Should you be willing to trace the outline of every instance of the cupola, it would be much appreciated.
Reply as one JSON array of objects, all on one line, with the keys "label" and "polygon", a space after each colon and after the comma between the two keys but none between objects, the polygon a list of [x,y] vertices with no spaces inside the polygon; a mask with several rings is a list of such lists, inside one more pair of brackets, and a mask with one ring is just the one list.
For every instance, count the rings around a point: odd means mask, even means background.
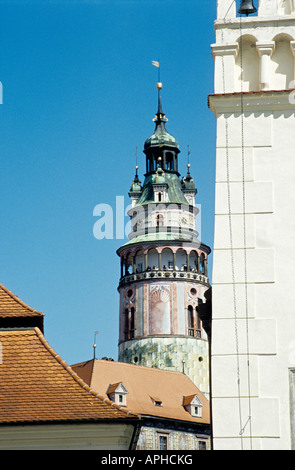
[{"label": "cupola", "polygon": [[155,123],[155,129],[153,134],[145,141],[144,148],[144,152],[146,155],[146,170],[147,174],[155,172],[160,168],[165,171],[178,173],[178,167],[177,156],[180,151],[178,142],[176,140],[172,135],[167,132],[165,125],[168,120],[165,115],[162,109],[161,98],[160,92],[162,88],[162,83],[158,82],[156,86],[158,90],[158,111],[154,119]]},{"label": "cupola", "polygon": [[197,190],[192,177],[190,173],[190,165],[188,162],[187,166],[188,170],[186,176],[182,178],[181,184],[183,193],[187,200],[189,204],[194,205],[195,197]]},{"label": "cupola", "polygon": [[132,182],[129,192],[129,196],[131,199],[132,203],[132,207],[135,205],[142,192],[142,190],[141,181],[139,180],[138,173],[138,166],[136,165],[135,169],[136,171],[135,176]]}]

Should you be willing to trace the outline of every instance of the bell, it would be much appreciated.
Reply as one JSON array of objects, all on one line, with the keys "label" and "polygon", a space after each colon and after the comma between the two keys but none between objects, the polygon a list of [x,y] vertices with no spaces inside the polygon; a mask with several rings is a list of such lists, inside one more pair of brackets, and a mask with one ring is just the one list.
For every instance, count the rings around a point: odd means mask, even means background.
[{"label": "bell", "polygon": [[243,14],[244,14],[247,16],[256,12],[258,10],[254,7],[253,3],[253,0],[242,0],[241,3],[240,10],[239,8],[238,13]]}]

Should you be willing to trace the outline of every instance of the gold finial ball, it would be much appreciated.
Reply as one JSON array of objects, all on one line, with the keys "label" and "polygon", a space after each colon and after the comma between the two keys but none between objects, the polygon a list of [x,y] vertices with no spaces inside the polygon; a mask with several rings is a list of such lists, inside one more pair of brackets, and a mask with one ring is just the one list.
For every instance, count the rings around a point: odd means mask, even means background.
[{"label": "gold finial ball", "polygon": [[190,164],[187,164],[187,167],[190,168]]},{"label": "gold finial ball", "polygon": [[138,170],[138,166],[136,164],[135,169]]},{"label": "gold finial ball", "polygon": [[163,85],[161,82],[159,82],[156,84],[156,88],[159,90],[162,89]]}]

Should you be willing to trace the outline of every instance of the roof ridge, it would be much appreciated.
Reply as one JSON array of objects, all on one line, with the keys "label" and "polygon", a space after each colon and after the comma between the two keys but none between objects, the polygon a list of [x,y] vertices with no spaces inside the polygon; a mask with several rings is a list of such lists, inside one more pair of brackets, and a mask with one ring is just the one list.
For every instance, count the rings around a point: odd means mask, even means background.
[{"label": "roof ridge", "polygon": [[21,305],[21,306],[30,311],[38,314],[44,316],[44,313],[32,308],[33,307],[31,307],[23,301],[11,291],[2,284],[0,282],[0,289],[2,290],[8,295],[15,301]]},{"label": "roof ridge", "polygon": [[64,368],[72,377],[83,389],[102,401],[107,404],[119,410],[124,412],[128,415],[132,415],[135,417],[141,417],[140,415],[136,414],[122,406],[116,404],[112,401],[101,394],[95,391],[73,370],[59,354],[53,349],[45,338],[41,331],[37,326],[34,329],[40,341],[46,348],[51,354],[57,362],[63,366]]},{"label": "roof ridge", "polygon": [[84,361],[80,363],[74,364],[74,366],[75,366],[83,364],[87,362],[94,361],[106,362],[113,363],[118,363],[122,364],[122,366],[138,368],[150,370],[155,370],[159,372],[157,373],[162,373],[164,370],[166,374],[167,373],[180,375],[184,375],[190,380],[191,380],[187,375],[180,371],[170,370],[166,369],[162,369],[148,366],[140,365],[129,363],[118,361],[106,361],[102,359],[92,359],[88,361]]}]

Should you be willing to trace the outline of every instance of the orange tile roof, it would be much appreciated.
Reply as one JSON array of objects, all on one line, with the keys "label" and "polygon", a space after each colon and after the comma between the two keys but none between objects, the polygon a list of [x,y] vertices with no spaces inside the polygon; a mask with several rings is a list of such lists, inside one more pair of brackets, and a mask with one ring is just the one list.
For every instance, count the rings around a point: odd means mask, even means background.
[{"label": "orange tile roof", "polygon": [[[92,390],[60,357],[50,346],[38,328],[24,330],[0,330],[0,424],[27,422],[34,423],[47,422],[120,420],[139,419],[139,417],[114,404],[104,396]],[[2,289],[2,299],[8,294]]]},{"label": "orange tile roof", "polygon": [[[209,401],[186,375],[179,372],[174,372],[119,362],[102,360],[93,360],[73,365],[72,366],[73,370],[87,383],[95,390],[99,390],[106,398],[106,393],[110,384],[114,384],[121,382],[128,391],[127,398],[127,403],[128,409],[143,416],[145,415],[171,419],[175,419],[197,423],[210,424],[210,416]],[[183,404],[185,397],[191,396],[192,398],[197,394],[203,405],[201,418],[194,417],[184,408]],[[153,400],[161,402],[162,406],[155,406]]]},{"label": "orange tile roof", "polygon": [[4,318],[9,317],[38,317],[42,316],[43,318],[44,314],[33,309],[22,301],[5,287],[0,283],[0,317]]}]

